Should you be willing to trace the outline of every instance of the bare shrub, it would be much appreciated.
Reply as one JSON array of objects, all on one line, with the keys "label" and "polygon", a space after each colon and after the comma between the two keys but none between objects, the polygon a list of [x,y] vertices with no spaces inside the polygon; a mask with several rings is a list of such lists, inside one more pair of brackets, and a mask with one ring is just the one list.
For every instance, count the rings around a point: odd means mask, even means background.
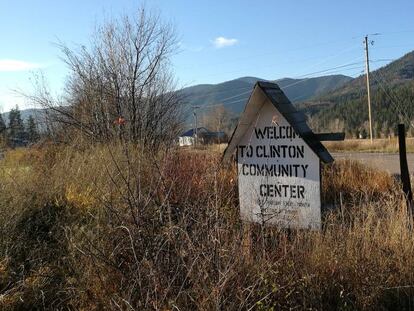
[{"label": "bare shrub", "polygon": [[[340,210],[333,210],[325,215],[323,230],[319,232],[279,230],[241,223],[238,212],[236,173],[235,167],[221,167],[218,155],[206,152],[187,152],[152,153],[152,158],[136,145],[115,143],[94,146],[85,150],[52,146],[31,152],[34,156],[15,154],[19,165],[29,169],[16,169],[16,175],[4,175],[5,184],[0,190],[1,208],[12,202],[14,208],[4,209],[9,215],[1,217],[2,238],[0,246],[1,306],[12,310],[24,306],[40,309],[145,310],[180,309],[210,310],[289,309],[376,309],[380,306],[407,308],[412,297],[413,267],[414,247],[404,201],[392,178],[351,162],[344,161],[325,168],[324,197],[343,191],[349,216],[342,218]],[[364,192],[369,200],[352,199]],[[5,164],[17,163],[7,154]]]},{"label": "bare shrub", "polygon": [[75,50],[62,43],[57,44],[63,55],[63,59],[70,71],[66,88],[66,95],[59,100],[53,99],[41,75],[35,79],[35,94],[27,96],[30,101],[45,108],[45,120],[48,130],[56,134],[57,129],[61,131],[60,139],[74,138],[79,134],[90,141],[109,141],[115,139],[121,139],[138,142],[143,146],[155,149],[161,144],[171,143],[179,133],[183,108],[181,100],[175,91],[176,83],[170,68],[170,58],[177,48],[176,34],[172,25],[163,22],[158,15],[143,8],[132,18],[125,16],[118,20],[112,20],[98,27],[89,48],[82,46]]},{"label": "bare shrub", "polygon": [[340,195],[343,194],[343,201],[352,205],[361,203],[361,201],[368,202],[377,201],[385,198],[390,195],[394,195],[398,192],[396,180],[390,176],[386,171],[379,171],[365,166],[359,162],[350,160],[340,160],[324,167],[322,179],[323,193],[323,197],[325,202],[339,203]]}]

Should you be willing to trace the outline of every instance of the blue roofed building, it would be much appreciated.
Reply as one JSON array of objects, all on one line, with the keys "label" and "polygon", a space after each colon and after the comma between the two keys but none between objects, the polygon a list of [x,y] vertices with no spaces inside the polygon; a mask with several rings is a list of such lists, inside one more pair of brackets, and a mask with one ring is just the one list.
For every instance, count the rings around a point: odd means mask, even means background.
[{"label": "blue roofed building", "polygon": [[198,137],[197,142],[200,144],[207,144],[222,143],[227,142],[228,136],[223,131],[215,132],[211,131],[204,127],[200,127],[195,130],[195,128],[188,130],[179,136],[178,142],[179,146],[189,146],[194,145],[196,136]]}]

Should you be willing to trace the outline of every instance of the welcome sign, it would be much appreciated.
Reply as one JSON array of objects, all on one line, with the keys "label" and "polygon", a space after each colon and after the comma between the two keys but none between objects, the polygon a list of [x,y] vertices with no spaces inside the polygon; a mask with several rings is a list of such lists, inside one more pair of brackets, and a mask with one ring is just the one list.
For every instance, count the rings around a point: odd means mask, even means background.
[{"label": "welcome sign", "polygon": [[250,128],[237,147],[237,156],[239,183],[240,213],[243,219],[266,224],[276,224],[281,227],[320,228],[320,162],[318,157],[292,127],[274,106],[266,103],[259,112],[258,119]]},{"label": "welcome sign", "polygon": [[276,84],[259,82],[255,87],[243,114],[229,144],[228,148],[225,152],[224,157],[228,157],[230,152],[236,151],[238,174],[240,209],[240,213],[243,220],[265,224],[270,224],[285,228],[302,228],[319,229],[321,225],[321,187],[320,178],[321,158],[325,163],[333,160],[329,154],[316,138],[305,122],[306,118],[293,107]]}]

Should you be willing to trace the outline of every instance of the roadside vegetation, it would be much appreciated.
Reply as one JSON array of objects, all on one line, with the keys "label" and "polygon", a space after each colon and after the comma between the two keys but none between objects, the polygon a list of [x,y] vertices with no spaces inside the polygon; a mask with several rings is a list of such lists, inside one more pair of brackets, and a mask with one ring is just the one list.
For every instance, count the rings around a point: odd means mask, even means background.
[{"label": "roadside vegetation", "polygon": [[[374,139],[373,143],[368,139],[346,139],[343,141],[329,141],[323,143],[326,148],[331,152],[356,152],[379,153],[399,153],[398,137],[394,137],[387,139]],[[203,145],[198,147],[198,150],[203,149],[209,150],[215,152],[224,151],[228,144],[214,144],[212,145]],[[414,152],[414,138],[408,137],[410,138],[406,138],[406,150],[409,154]],[[188,151],[192,152],[192,147],[187,147]]]},{"label": "roadside vegetation", "polygon": [[281,230],[242,223],[239,219],[236,171],[234,166],[222,166],[218,152],[184,152],[173,149],[150,158],[136,145],[112,144],[89,147],[44,145],[34,148],[9,151],[1,163],[0,216],[0,304],[2,310],[155,310],[268,309],[372,309],[410,306],[412,296],[414,243],[404,200],[395,180],[387,174],[369,169],[355,162],[338,162],[324,168],[323,199],[336,207],[325,208],[323,229],[319,232]]},{"label": "roadside vegetation", "polygon": [[[394,137],[387,139],[374,139],[373,143],[368,139],[347,139],[343,141],[331,142],[325,142],[324,144],[330,152],[367,152],[390,153],[398,153],[399,149],[398,142],[398,137]],[[406,144],[407,152],[414,153],[414,138],[406,138]]]}]

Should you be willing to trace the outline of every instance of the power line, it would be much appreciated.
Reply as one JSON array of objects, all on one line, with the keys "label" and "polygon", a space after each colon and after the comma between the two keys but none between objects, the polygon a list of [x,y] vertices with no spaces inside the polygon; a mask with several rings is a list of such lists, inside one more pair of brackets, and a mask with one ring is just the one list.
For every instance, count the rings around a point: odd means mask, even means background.
[{"label": "power line", "polygon": [[[337,66],[330,68],[301,75],[302,76],[293,77],[289,79],[294,79],[307,80],[310,78],[304,79],[303,78],[305,77],[320,73],[331,73],[342,72],[340,71],[336,71],[336,69],[345,68],[347,69],[341,70],[344,71],[351,70],[360,68],[360,66],[356,66],[351,68],[346,68],[353,65],[360,64],[364,63],[364,60],[359,62],[348,63],[346,64]],[[222,93],[228,92],[228,90],[217,91],[213,91],[199,95],[193,98],[197,98],[206,97],[212,94],[216,95]],[[396,59],[379,59],[377,60],[370,60],[370,62],[377,62],[392,61]],[[235,89],[236,90],[244,90],[251,89],[251,86],[245,86],[247,87],[243,87]],[[232,96],[231,98],[236,97],[240,95],[247,93],[245,91],[244,93]],[[284,79],[280,79],[278,80],[274,80],[275,82],[279,81]],[[302,82],[300,80],[299,82],[294,82],[296,83],[294,84]],[[230,98],[225,98],[227,99],[222,99],[225,100]],[[336,72],[331,72],[331,71],[335,71]]]},{"label": "power line", "polygon": [[381,35],[390,35],[394,34],[407,33],[414,33],[414,30],[403,30],[401,31],[391,32],[381,33]]},{"label": "power line", "polygon": [[[320,66],[323,64],[327,63],[330,60],[334,58],[338,57],[338,56],[355,49],[359,47],[357,46],[351,46],[350,48],[342,50],[335,54],[329,56],[325,58],[319,62],[313,64],[306,69],[307,71]],[[298,74],[293,76],[300,77],[305,75],[309,75],[308,74],[304,74],[300,75]]]},{"label": "power line", "polygon": [[412,48],[413,46],[413,44],[405,44],[401,45],[390,45],[386,46],[388,45],[382,46],[380,45],[375,48],[377,49],[382,49],[395,48],[408,47]]},{"label": "power line", "polygon": [[[302,80],[303,78],[317,74],[324,73],[334,73],[330,71],[336,71],[336,69],[344,68],[358,64],[363,63],[362,60],[361,62],[357,62],[349,63],[318,71],[305,74],[304,74],[300,76],[289,78],[292,79],[298,79]],[[223,90],[217,92],[213,91],[196,96],[191,99],[194,99],[201,98],[210,96],[212,94],[216,95],[224,92],[228,92],[228,90]],[[244,87],[236,89],[237,90],[244,90],[251,89],[251,86],[246,86],[248,87]],[[236,97],[243,94],[243,93],[241,94],[236,95],[229,97],[231,98],[221,99],[221,101],[222,101]],[[343,69],[346,70],[356,69],[360,67],[351,67],[353,68]],[[294,83],[296,84],[301,82],[299,81],[298,81]],[[278,79],[280,80],[275,80],[276,82],[281,80],[283,79]],[[244,94],[247,93],[245,91]],[[308,80],[309,78],[305,79]]]},{"label": "power line", "polygon": [[[299,76],[300,77],[307,77],[294,82],[294,83],[281,87],[282,91],[287,88],[307,81],[312,78],[311,76],[316,74],[327,73],[332,74],[336,73],[339,69],[343,69],[338,72],[341,72],[349,70],[360,69],[363,67],[359,66],[349,67],[351,66],[363,63],[363,61],[359,62],[360,61],[356,62],[348,63],[341,65],[313,72]],[[248,90],[246,91],[220,100],[220,103],[208,105],[204,105],[199,108],[210,108],[223,105],[229,105],[233,104],[238,103],[245,100],[245,98],[229,102],[225,102],[227,101],[241,96],[250,93],[252,86],[245,87],[239,88],[236,90]],[[223,90],[218,92],[212,91],[208,93],[203,94],[194,98],[200,98],[208,96],[212,94],[216,95],[220,93],[226,92],[229,90]],[[376,62],[391,61],[395,59],[379,59],[375,60],[368,61],[371,62]],[[378,35],[377,33],[372,35]],[[291,79],[297,79],[296,77]],[[299,98],[304,96],[300,96]]]},{"label": "power line", "polygon": [[[212,94],[216,95],[219,94],[228,92],[228,89],[224,89],[226,90],[218,91],[213,91],[199,95],[192,97],[192,99],[202,98],[203,97],[207,97],[211,95]],[[245,86],[240,88],[233,89],[233,91],[236,90],[242,90],[251,89],[251,88],[250,84],[249,86]]]},{"label": "power line", "polygon": [[[385,85],[385,80],[382,79],[378,76],[380,75],[378,69],[373,76],[374,80],[378,83],[379,86],[390,100],[390,102],[394,107],[399,114],[412,126],[410,119],[408,115],[404,109],[400,106],[400,101],[397,96],[397,98],[391,95],[387,90],[387,88]],[[384,80],[384,84],[383,86],[383,82]],[[389,89],[391,93],[391,89]],[[376,75],[377,77],[374,76]]]},{"label": "power line", "polygon": [[400,116],[403,116],[406,120],[408,117],[404,111],[398,103],[398,100],[394,100],[396,99],[392,96],[390,94],[387,90],[378,79],[373,76],[379,86],[390,100],[391,105],[395,108],[398,113],[399,111]]},{"label": "power line", "polygon": [[[329,55],[323,58],[322,61],[314,63],[313,64],[312,66],[308,67],[309,68],[306,70],[311,70],[309,69],[314,68],[327,62],[331,59],[338,57],[340,55],[358,48],[358,45],[354,45],[356,46],[352,46],[345,49],[340,50],[339,52],[332,55]],[[220,75],[231,73],[233,74],[237,72],[240,72],[240,70],[236,71],[228,72],[220,72],[219,74],[205,75],[204,76],[204,77]],[[266,68],[269,68],[269,65],[266,65]],[[255,66],[254,68],[256,69],[259,67]]]},{"label": "power line", "polygon": [[[295,77],[289,78],[292,79],[299,79],[319,73],[327,73],[338,68],[345,68],[345,67],[357,64],[358,63],[349,63],[351,64],[347,64],[322,70],[320,71],[310,73]],[[220,91],[212,91],[199,95],[191,98],[193,99],[207,97],[213,94],[215,95],[228,92],[228,90],[224,90]],[[247,87],[243,87],[235,89],[233,90],[246,90],[251,88],[251,86],[245,86]],[[274,80],[276,82],[284,79],[283,77],[282,79]],[[358,62],[361,63],[363,62]],[[227,82],[222,82],[225,83]]]},{"label": "power line", "polygon": [[[221,106],[226,106],[238,103],[246,100],[247,99],[243,98],[241,99],[227,103],[221,103],[209,105],[203,106],[199,109],[211,108]],[[250,90],[249,92],[251,92]]]},{"label": "power line", "polygon": [[[282,51],[278,51],[251,55],[245,57],[237,58],[238,59],[233,58],[230,60],[217,63],[213,64],[209,63],[208,65],[212,66],[219,65],[233,63],[247,59],[255,58],[256,57],[270,55],[279,54],[283,55],[290,52],[303,50],[318,46],[329,45],[339,42],[345,42],[352,41],[361,37],[355,36],[345,40],[338,40],[310,45],[296,48]],[[369,34],[369,36],[379,36],[396,34],[403,33],[409,33],[414,32],[414,30],[402,30],[402,31],[375,33]],[[397,46],[388,46],[390,47],[405,47],[410,45],[399,45]],[[376,47],[376,49],[386,48],[387,46],[380,46],[382,45]],[[193,70],[194,66],[187,66],[187,68],[192,68]],[[180,67],[184,69],[186,67]],[[348,50],[343,50],[342,52]],[[204,76],[209,76],[208,74]],[[222,74],[224,73],[219,73]]]},{"label": "power line", "polygon": [[390,61],[391,62],[397,60],[394,58],[391,58],[387,59],[380,59],[372,60],[371,58],[370,63],[381,62],[386,62]]},{"label": "power line", "polygon": [[[356,66],[347,68],[342,69],[344,70],[327,69],[320,73],[324,73],[325,75],[329,75],[342,73],[342,72],[356,69],[363,68],[363,67],[361,64],[360,66]],[[314,73],[306,75],[307,76],[309,76],[308,79],[313,78],[319,78],[324,76],[314,76]]]},{"label": "power line", "polygon": [[[388,88],[388,89],[392,95],[393,95],[396,100],[398,107],[400,107],[400,112],[405,118],[407,123],[411,126],[413,126],[413,125],[409,116],[407,112],[402,106],[403,101],[401,99],[397,93],[392,88]],[[381,72],[377,70],[377,74],[381,76],[385,84],[385,79]]]},{"label": "power line", "polygon": [[[393,94],[398,101],[401,102],[402,102],[402,101],[398,94],[391,88],[390,87],[390,92],[393,93]],[[381,76],[381,77],[385,84],[386,80],[385,78],[382,74],[380,69],[379,71],[378,69],[377,74]]]},{"label": "power line", "polygon": [[363,63],[363,61],[358,62],[350,63],[338,66],[323,70],[313,72],[305,75],[305,76],[312,75],[325,72],[328,71],[330,71],[336,69],[347,67],[353,65],[355,65]]},{"label": "power line", "polygon": [[[381,74],[381,70],[376,70],[375,73],[378,77],[376,80],[381,87],[383,83],[385,86],[387,82],[386,81],[385,77]],[[395,94],[393,92],[392,96],[393,100],[396,100],[397,105],[400,101],[399,97]],[[391,94],[392,90],[391,88],[390,88],[388,88]],[[387,93],[385,90],[383,91]],[[390,94],[389,97],[391,98]],[[401,109],[402,111],[402,108],[398,108]]]},{"label": "power line", "polygon": [[229,100],[230,99],[231,99],[239,97],[239,96],[247,94],[251,92],[251,88],[253,87],[249,87],[249,90],[245,92],[241,93],[237,95],[231,96],[224,99],[219,100],[222,102]]},{"label": "power line", "polygon": [[[227,103],[225,101],[236,97],[250,93],[251,93],[251,86],[249,90],[249,91],[241,93],[237,95],[227,98],[220,100],[220,103],[200,106],[200,109],[210,108],[220,106],[225,106],[241,102],[241,101],[245,101],[245,98],[244,98],[234,101]],[[284,90],[295,85],[305,82],[310,79],[315,78],[313,77],[308,77],[295,82],[285,86],[280,86],[281,89]],[[361,69],[364,67],[360,66],[357,66],[359,67],[347,68],[350,70],[357,69]]]}]

